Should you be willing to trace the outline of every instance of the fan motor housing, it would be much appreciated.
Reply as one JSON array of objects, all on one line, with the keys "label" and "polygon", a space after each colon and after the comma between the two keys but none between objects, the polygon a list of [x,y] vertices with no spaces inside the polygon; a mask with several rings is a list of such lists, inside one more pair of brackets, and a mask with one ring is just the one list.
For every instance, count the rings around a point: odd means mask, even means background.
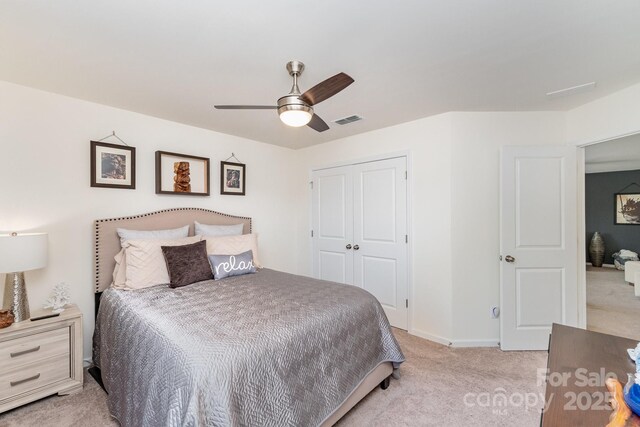
[{"label": "fan motor housing", "polygon": [[277,103],[278,109],[278,115],[285,111],[298,110],[307,112],[313,116],[313,108],[301,100],[299,98],[300,94],[289,94],[278,99]]}]

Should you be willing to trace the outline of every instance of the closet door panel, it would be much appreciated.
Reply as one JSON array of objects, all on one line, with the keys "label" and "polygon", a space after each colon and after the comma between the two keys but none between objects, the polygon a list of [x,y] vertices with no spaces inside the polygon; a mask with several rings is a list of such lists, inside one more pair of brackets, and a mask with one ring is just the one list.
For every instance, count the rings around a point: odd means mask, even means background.
[{"label": "closet door panel", "polygon": [[407,198],[405,173],[406,169],[406,157],[391,159],[354,165],[353,217],[354,247],[353,257],[354,267],[354,285],[361,287],[374,295],[382,305],[392,325],[401,328],[407,328],[407,250],[406,236],[407,232]]},{"label": "closet door panel", "polygon": [[312,207],[313,211],[312,225],[313,233],[312,243],[313,247],[313,275],[317,278],[349,284],[353,284],[353,261],[352,250],[346,247],[352,243],[353,237],[353,184],[351,166],[315,171],[313,175]]}]

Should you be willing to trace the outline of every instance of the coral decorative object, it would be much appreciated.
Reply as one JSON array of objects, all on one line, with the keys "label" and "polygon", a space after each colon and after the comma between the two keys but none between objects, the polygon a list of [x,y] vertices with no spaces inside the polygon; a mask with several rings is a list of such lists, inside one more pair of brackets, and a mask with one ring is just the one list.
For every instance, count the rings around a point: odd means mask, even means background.
[{"label": "coral decorative object", "polygon": [[45,303],[44,308],[52,308],[54,313],[59,313],[63,311],[65,306],[70,302],[70,299],[67,285],[63,283],[58,283],[60,284],[55,285],[52,295]]}]

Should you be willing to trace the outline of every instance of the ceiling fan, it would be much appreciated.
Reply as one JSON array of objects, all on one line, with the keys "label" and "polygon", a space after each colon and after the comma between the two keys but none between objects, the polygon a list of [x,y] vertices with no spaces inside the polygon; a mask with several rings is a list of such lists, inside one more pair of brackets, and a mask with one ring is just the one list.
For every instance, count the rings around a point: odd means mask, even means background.
[{"label": "ceiling fan", "polygon": [[277,110],[281,121],[289,126],[298,127],[306,125],[319,132],[327,131],[329,127],[314,111],[313,106],[335,95],[355,81],[345,73],[339,73],[323,81],[301,94],[297,82],[305,67],[302,62],[293,60],[287,63],[286,68],[293,79],[293,84],[290,93],[278,99],[276,106],[266,105],[215,105],[215,109],[242,110],[260,110],[273,109]]}]

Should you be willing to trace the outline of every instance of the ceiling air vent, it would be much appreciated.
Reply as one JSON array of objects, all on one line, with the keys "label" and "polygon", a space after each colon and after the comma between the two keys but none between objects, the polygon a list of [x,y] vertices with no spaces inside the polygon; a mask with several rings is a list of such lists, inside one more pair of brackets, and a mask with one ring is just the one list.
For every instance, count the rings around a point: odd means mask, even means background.
[{"label": "ceiling air vent", "polygon": [[363,117],[362,117],[358,115],[353,115],[351,116],[335,120],[334,119],[334,123],[341,125],[345,125],[358,121],[363,120]]}]

